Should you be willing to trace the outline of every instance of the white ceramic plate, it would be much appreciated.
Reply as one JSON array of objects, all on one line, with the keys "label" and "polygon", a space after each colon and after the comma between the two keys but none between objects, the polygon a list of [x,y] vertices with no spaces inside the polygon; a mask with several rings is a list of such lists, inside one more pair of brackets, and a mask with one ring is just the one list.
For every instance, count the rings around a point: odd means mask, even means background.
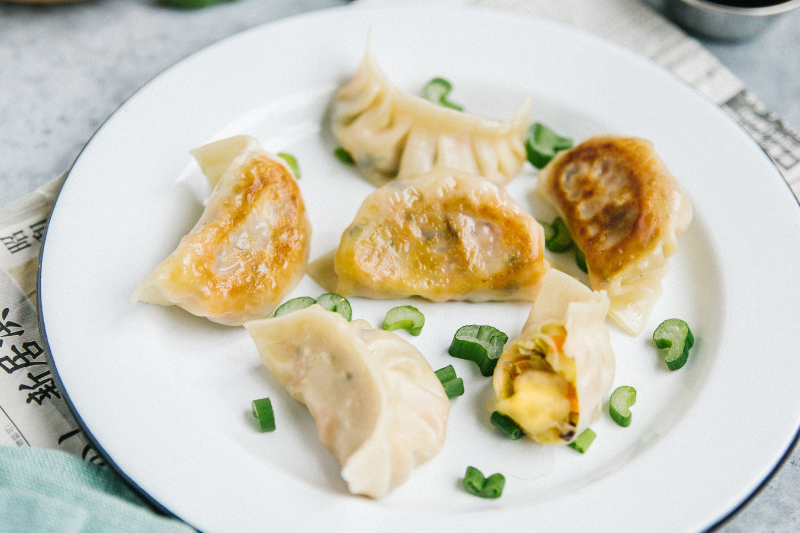
[{"label": "white ceramic plate", "polygon": [[[234,36],[186,59],[147,84],[103,125],[75,163],[53,211],[41,263],[41,309],[47,341],[62,387],[80,419],[109,459],[151,498],[201,531],[397,531],[532,528],[544,531],[696,531],[712,525],[736,507],[766,478],[790,446],[800,423],[800,364],[793,335],[800,316],[800,239],[800,211],[784,182],[764,154],[724,113],[661,68],[619,47],[556,24],[515,14],[477,9],[419,7],[339,8],[284,20]],[[662,296],[644,333],[634,339],[609,324],[619,367],[614,385],[633,385],[639,393],[630,428],[617,427],[605,413],[593,427],[599,436],[587,454],[502,438],[488,422],[489,380],[481,378],[469,362],[451,358],[445,353],[455,330],[466,323],[489,323],[516,337],[529,310],[526,304],[417,303],[428,319],[421,337],[405,337],[420,348],[435,369],[452,362],[466,383],[467,394],[454,400],[445,449],[380,502],[349,495],[332,457],[320,444],[310,415],[274,383],[243,328],[224,328],[174,308],[129,303],[128,296],[191,228],[202,210],[204,180],[186,152],[211,140],[242,132],[258,136],[268,150],[293,152],[301,164],[301,186],[314,229],[312,259],[333,248],[370,186],[331,155],[335,145],[324,122],[333,89],[353,74],[361,58],[371,25],[376,58],[396,85],[413,92],[436,75],[455,83],[451,99],[474,111],[507,119],[529,91],[534,101],[534,117],[579,140],[595,133],[609,132],[650,138],[693,202],[695,217],[672,260]],[[667,371],[650,337],[657,323],[674,315],[689,321],[697,339],[688,364],[678,372]],[[468,464],[507,476],[506,491],[500,500],[485,501],[466,494],[458,485]],[[515,197],[538,218],[553,215],[532,193],[535,173],[529,168],[508,187]],[[274,401],[278,429],[274,433],[258,434],[249,412],[251,399],[268,396]],[[352,299],[354,315],[379,327],[385,312],[396,302]],[[293,295],[319,295],[322,289],[306,278]],[[553,259],[570,269],[572,258]]]}]

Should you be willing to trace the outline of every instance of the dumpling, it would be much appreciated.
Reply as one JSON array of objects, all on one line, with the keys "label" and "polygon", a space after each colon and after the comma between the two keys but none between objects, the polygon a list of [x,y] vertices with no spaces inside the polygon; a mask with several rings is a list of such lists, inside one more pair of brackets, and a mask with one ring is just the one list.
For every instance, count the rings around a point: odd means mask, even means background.
[{"label": "dumpling", "polygon": [[641,332],[662,290],[661,282],[668,269],[667,258],[676,252],[677,237],[687,229],[692,218],[692,209],[688,199],[655,151],[651,142],[644,139],[612,136],[597,136],[559,154],[539,173],[537,191],[555,207],[565,221],[576,244],[585,254],[591,288],[606,290],[610,299],[610,316],[628,333],[635,336]]},{"label": "dumpling", "polygon": [[526,159],[524,136],[529,125],[530,111],[529,99],[525,101],[516,115],[510,121],[499,121],[451,109],[403,92],[393,85],[379,68],[369,46],[359,68],[354,77],[339,89],[332,102],[332,132],[338,143],[352,155],[362,175],[378,187],[395,178],[414,177],[439,167],[447,167],[481,175],[499,184],[506,183],[517,175]]},{"label": "dumpling", "polygon": [[161,305],[177,305],[191,313],[224,325],[240,325],[246,321],[268,316],[286,295],[298,284],[304,273],[310,251],[311,229],[300,190],[289,168],[278,158],[267,153],[256,139],[248,136],[236,136],[206,145],[193,151],[213,190],[201,217],[189,234],[182,238],[176,250],[159,265],[139,286],[131,297],[132,302],[140,301]]},{"label": "dumpling", "polygon": [[543,230],[540,224],[522,209],[503,188],[484,178],[455,170],[440,168],[416,178],[397,180],[378,189],[365,199],[351,224],[343,234],[332,265],[338,278],[335,292],[344,296],[351,295],[380,299],[394,299],[417,295],[433,301],[460,300],[479,301],[498,300],[533,300],[538,292],[543,275],[549,267],[543,252]]},{"label": "dumpling", "polygon": [[433,458],[442,448],[445,438],[450,402],[433,370],[420,352],[409,343],[393,333],[374,329],[362,319],[349,322],[340,315],[315,305],[278,317],[249,322],[244,325],[257,346],[261,359],[281,386],[297,401],[307,406],[315,420],[320,439],[341,466],[341,474],[351,493],[378,498],[405,481],[415,467]]},{"label": "dumpling", "polygon": [[593,291],[567,274],[552,268],[546,276],[542,289],[534,304],[520,336],[507,344],[495,368],[492,382],[495,394],[494,408],[519,424],[530,439],[540,444],[557,445],[569,443],[599,417],[605,395],[609,392],[615,374],[615,358],[605,320],[610,301],[604,291]]}]

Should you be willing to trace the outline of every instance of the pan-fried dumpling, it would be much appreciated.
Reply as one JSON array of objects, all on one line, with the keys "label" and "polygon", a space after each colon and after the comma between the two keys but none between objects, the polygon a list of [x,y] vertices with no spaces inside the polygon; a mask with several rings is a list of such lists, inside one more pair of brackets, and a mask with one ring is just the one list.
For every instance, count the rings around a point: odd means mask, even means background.
[{"label": "pan-fried dumpling", "polygon": [[414,177],[439,167],[447,167],[481,175],[499,184],[505,184],[518,174],[526,158],[524,136],[529,125],[530,103],[526,100],[516,115],[510,121],[499,121],[459,111],[435,104],[420,97],[405,93],[392,84],[378,66],[372,52],[368,47],[357,74],[335,93],[332,106],[332,130],[336,139],[353,157],[361,174],[378,187],[395,178]]},{"label": "pan-fried dumpling", "polygon": [[605,321],[610,301],[604,291],[593,291],[565,273],[552,268],[546,276],[543,286],[519,337],[507,344],[495,368],[493,383],[495,394],[494,409],[516,421],[531,440],[541,444],[558,445],[569,443],[599,417],[601,407],[613,381],[615,370],[615,359]]},{"label": "pan-fried dumpling", "polygon": [[249,322],[244,325],[257,346],[261,359],[281,386],[297,401],[307,406],[315,420],[320,439],[341,466],[341,474],[351,493],[378,498],[405,481],[415,467],[433,458],[444,445],[450,402],[433,370],[421,353],[408,342],[391,332],[373,329],[365,320],[349,322],[340,315],[315,305],[278,317]]},{"label": "pan-fried dumpling", "polygon": [[310,250],[311,231],[300,190],[289,168],[278,158],[267,153],[256,139],[248,136],[235,136],[203,146],[192,152],[212,186],[213,192],[200,219],[190,233],[183,238],[175,251],[160,264],[149,277],[142,282],[131,297],[132,303],[138,300],[159,305],[177,305],[191,313],[224,325],[240,325],[246,321],[268,316],[286,295],[297,285],[304,274]]},{"label": "pan-fried dumpling", "polygon": [[503,188],[482,177],[441,167],[417,178],[393,181],[370,194],[363,202],[350,226],[343,233],[333,266],[338,277],[335,293],[381,299],[394,299],[417,295],[433,301],[460,300],[478,301],[501,300],[533,300],[538,292],[542,278],[549,266],[543,255],[543,230],[540,224],[522,209]]},{"label": "pan-fried dumpling", "polygon": [[560,213],[578,247],[585,253],[591,287],[596,290],[606,290],[610,299],[610,316],[628,333],[635,336],[641,332],[662,290],[661,282],[668,269],[667,258],[677,250],[677,236],[686,230],[692,218],[692,209],[688,199],[655,151],[651,142],[644,139],[609,136],[596,136],[558,155],[539,173],[537,189]]}]

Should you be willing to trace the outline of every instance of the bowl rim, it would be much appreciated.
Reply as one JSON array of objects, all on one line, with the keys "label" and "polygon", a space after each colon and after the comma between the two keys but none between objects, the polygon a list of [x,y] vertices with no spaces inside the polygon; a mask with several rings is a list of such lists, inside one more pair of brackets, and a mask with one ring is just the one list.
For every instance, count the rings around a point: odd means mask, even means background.
[{"label": "bowl rim", "polygon": [[707,0],[679,0],[680,2],[699,9],[720,14],[734,15],[754,17],[761,17],[781,14],[792,10],[800,6],[800,0],[789,0],[767,6],[757,7],[738,7],[725,5]]}]

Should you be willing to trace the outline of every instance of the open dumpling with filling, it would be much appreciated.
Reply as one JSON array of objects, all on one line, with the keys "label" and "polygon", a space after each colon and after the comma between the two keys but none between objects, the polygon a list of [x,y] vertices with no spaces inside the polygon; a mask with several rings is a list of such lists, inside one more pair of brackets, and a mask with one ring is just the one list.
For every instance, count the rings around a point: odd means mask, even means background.
[{"label": "open dumpling with filling", "polygon": [[444,445],[450,403],[441,384],[427,361],[415,347],[392,332],[374,329],[364,320],[348,321],[340,315],[316,304],[278,317],[249,322],[244,325],[257,346],[261,359],[281,386],[297,401],[307,406],[315,420],[320,439],[341,466],[341,474],[351,493],[378,498],[405,481],[415,467],[433,458]]},{"label": "open dumpling with filling", "polygon": [[391,179],[413,177],[439,167],[448,167],[480,175],[500,184],[505,184],[517,175],[526,159],[524,136],[529,125],[530,105],[527,99],[513,118],[507,121],[500,121],[448,108],[402,91],[393,85],[379,68],[368,46],[357,74],[335,93],[332,105],[332,131],[338,143],[352,155],[361,174],[378,187]]},{"label": "open dumpling with filling", "polygon": [[496,365],[493,377],[493,386],[495,394],[494,409],[514,420],[531,440],[541,444],[558,445],[569,443],[598,418],[605,395],[609,392],[615,374],[615,358],[605,323],[609,301],[604,291],[593,291],[569,275],[552,268],[546,276],[540,293],[534,304],[520,336],[507,344]]},{"label": "open dumpling with filling", "polygon": [[141,283],[130,299],[161,305],[177,305],[191,313],[224,325],[240,325],[246,321],[268,316],[286,295],[298,284],[304,273],[310,251],[311,229],[300,190],[289,168],[280,158],[267,153],[256,139],[248,136],[236,136],[209,144],[192,151],[213,190],[201,217],[189,234],[182,238],[176,250],[169,256]]},{"label": "open dumpling with filling", "polygon": [[[353,295],[379,299],[396,299],[415,295],[434,301],[459,300],[479,301],[500,300],[533,300],[538,292],[542,278],[549,266],[543,255],[543,229],[502,187],[482,177],[441,167],[416,178],[393,181],[373,192],[363,202],[350,226],[344,231],[333,262],[337,285],[326,287],[343,296]],[[315,280],[323,278],[310,270]]]},{"label": "open dumpling with filling", "polygon": [[539,173],[537,191],[554,206],[564,220],[577,246],[585,253],[590,285],[595,290],[606,290],[610,299],[610,316],[630,335],[639,335],[662,291],[661,282],[668,269],[667,258],[676,252],[678,236],[686,230],[692,218],[692,209],[688,199],[655,151],[651,142],[644,139],[612,136],[597,136],[559,154]]}]

